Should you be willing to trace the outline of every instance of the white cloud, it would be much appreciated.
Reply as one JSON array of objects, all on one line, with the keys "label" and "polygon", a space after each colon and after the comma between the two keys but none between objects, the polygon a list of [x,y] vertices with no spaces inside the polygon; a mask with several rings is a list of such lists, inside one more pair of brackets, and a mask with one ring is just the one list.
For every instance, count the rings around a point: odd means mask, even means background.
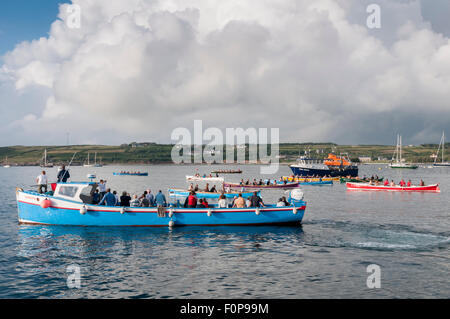
[{"label": "white cloud", "polygon": [[[420,1],[378,1],[382,9],[382,29],[369,31],[364,25],[367,15],[364,2],[323,0],[307,1],[219,1],[179,0],[163,1],[75,0],[81,7],[82,29],[69,29],[65,24],[67,4],[60,7],[60,19],[52,24],[49,37],[22,43],[4,57],[4,64],[0,69],[0,81],[6,89],[0,90],[1,100],[10,101],[12,96],[31,90],[40,97],[34,109],[7,111],[10,125],[3,125],[0,143],[42,144],[65,143],[65,131],[70,131],[74,142],[82,143],[88,141],[117,144],[125,141],[138,140],[169,142],[171,130],[179,126],[192,127],[193,119],[203,119],[206,126],[229,127],[280,127],[281,138],[286,141],[334,141],[344,143],[389,143],[398,131],[404,130],[404,140],[408,142],[429,142],[438,139],[443,128],[450,129],[450,45],[449,38],[434,31],[421,16]],[[2,102],[2,109],[10,107]],[[42,91],[48,97],[42,100]]]}]

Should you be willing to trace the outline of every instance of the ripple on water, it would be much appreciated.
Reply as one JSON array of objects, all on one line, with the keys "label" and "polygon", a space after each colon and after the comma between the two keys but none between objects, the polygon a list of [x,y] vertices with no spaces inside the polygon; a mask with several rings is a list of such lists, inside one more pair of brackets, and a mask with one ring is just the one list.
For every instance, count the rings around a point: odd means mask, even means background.
[{"label": "ripple on water", "polygon": [[[307,223],[314,226],[315,231],[309,229],[308,235],[305,235],[305,245],[325,247],[349,247],[365,249],[386,250],[424,250],[445,247],[450,243],[450,236],[443,234],[436,234],[415,229],[413,227],[401,225],[382,225],[363,223],[341,222],[326,220],[309,222]],[[327,236],[323,236],[323,232],[327,232]],[[320,233],[315,232],[320,231]]]}]

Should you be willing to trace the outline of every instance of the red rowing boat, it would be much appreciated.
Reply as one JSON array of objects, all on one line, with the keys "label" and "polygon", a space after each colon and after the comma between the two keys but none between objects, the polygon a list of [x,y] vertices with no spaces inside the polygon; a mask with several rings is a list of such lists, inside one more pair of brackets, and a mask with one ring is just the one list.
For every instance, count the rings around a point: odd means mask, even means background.
[{"label": "red rowing boat", "polygon": [[402,187],[397,185],[395,186],[373,185],[366,183],[355,183],[347,182],[346,185],[348,190],[374,191],[390,191],[413,192],[440,192],[439,185],[440,184],[436,184],[424,186],[411,186],[407,187],[407,186]]},{"label": "red rowing boat", "polygon": [[240,188],[249,189],[279,189],[294,188],[299,187],[299,182],[292,182],[290,183],[285,183],[265,185],[255,185],[251,184],[247,185],[242,185],[238,183],[224,183],[224,187],[227,187],[237,189],[242,189]]}]

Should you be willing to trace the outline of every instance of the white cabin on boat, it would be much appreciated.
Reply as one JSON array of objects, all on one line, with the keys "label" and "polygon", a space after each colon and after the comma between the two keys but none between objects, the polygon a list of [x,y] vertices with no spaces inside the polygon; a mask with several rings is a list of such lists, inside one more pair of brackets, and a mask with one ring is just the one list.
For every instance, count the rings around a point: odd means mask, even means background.
[{"label": "white cabin on boat", "polygon": [[94,182],[72,182],[70,183],[57,183],[53,196],[69,200],[87,204],[93,204],[93,196],[98,185]]}]

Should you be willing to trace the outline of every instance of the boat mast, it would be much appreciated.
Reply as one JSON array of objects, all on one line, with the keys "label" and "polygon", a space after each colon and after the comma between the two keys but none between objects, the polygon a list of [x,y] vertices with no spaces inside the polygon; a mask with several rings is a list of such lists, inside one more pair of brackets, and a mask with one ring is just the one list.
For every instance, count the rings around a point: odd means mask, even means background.
[{"label": "boat mast", "polygon": [[443,130],[442,141],[442,163],[444,163],[444,156],[445,140],[445,133]]}]

